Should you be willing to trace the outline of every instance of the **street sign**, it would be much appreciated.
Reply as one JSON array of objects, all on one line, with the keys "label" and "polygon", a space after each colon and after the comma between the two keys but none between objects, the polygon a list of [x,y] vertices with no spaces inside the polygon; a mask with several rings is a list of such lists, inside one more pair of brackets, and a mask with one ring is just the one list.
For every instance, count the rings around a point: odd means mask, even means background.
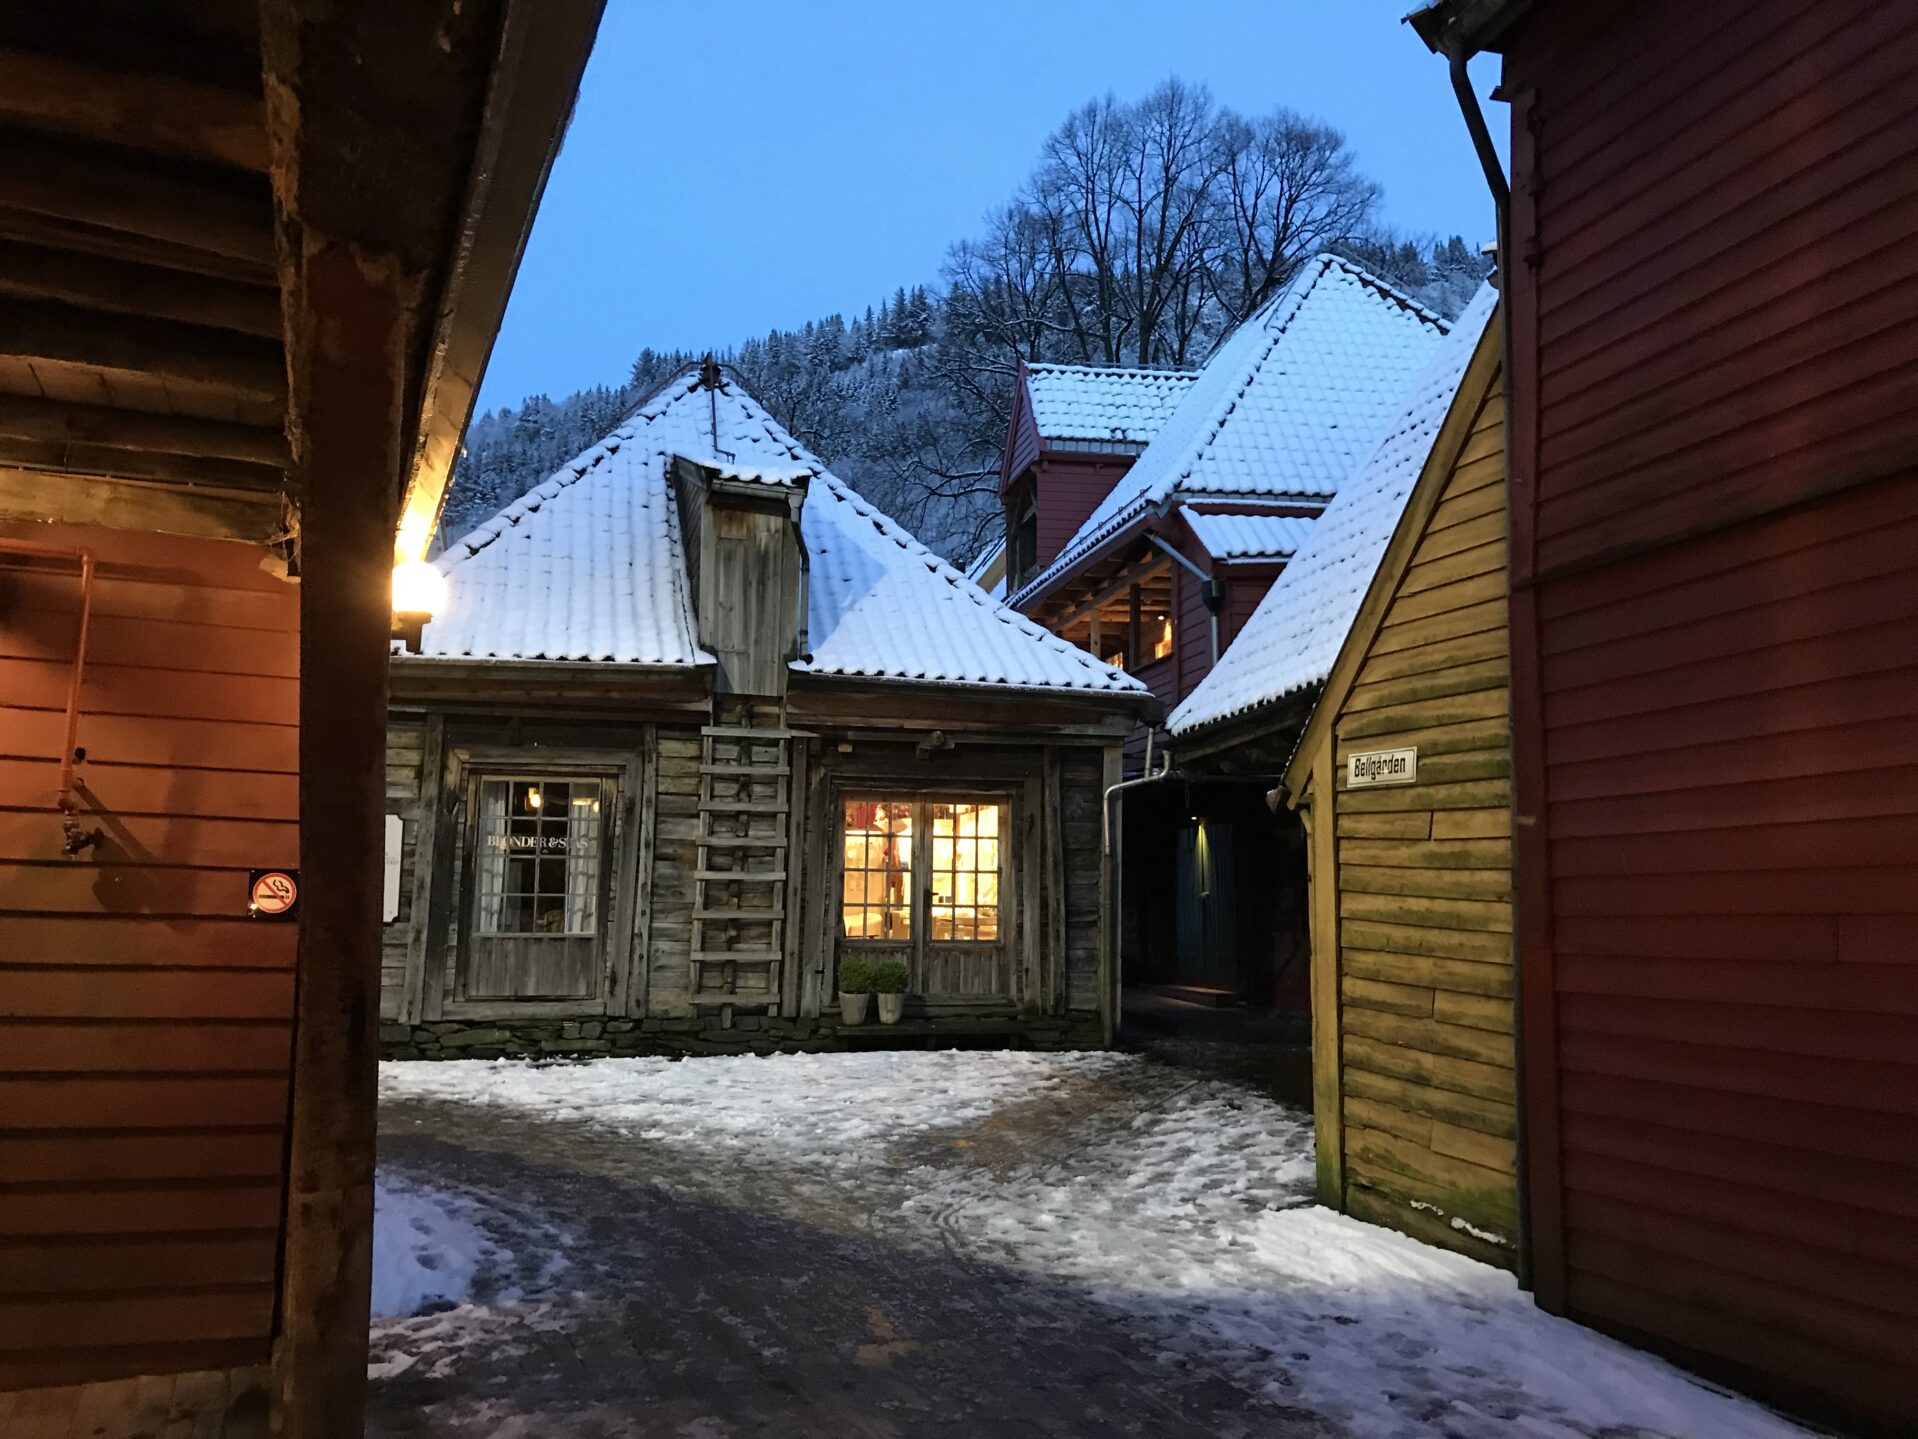
[{"label": "street sign", "polygon": [[1347,775],[1347,788],[1356,788],[1414,784],[1417,780],[1417,747],[1410,747],[1352,754],[1348,756]]}]

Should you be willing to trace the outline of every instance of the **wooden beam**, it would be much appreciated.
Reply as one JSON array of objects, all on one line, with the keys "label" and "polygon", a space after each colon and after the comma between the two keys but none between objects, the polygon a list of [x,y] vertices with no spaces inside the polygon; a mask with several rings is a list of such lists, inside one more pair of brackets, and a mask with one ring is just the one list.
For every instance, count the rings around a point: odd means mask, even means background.
[{"label": "wooden beam", "polygon": [[286,482],[280,469],[240,461],[173,454],[149,450],[125,450],[107,446],[17,439],[0,434],[0,465],[51,472],[170,482],[184,485],[214,484],[233,489],[259,489],[278,492]]},{"label": "wooden beam", "polygon": [[55,302],[0,298],[0,352],[32,361],[146,375],[222,392],[241,400],[279,402],[287,395],[285,363],[280,345],[235,333],[134,316],[111,316]]},{"label": "wooden beam", "polygon": [[55,484],[46,473],[0,467],[0,516],[81,525],[268,543],[281,539],[286,525],[280,497],[105,478],[64,476]]},{"label": "wooden beam", "polygon": [[1135,584],[1143,584],[1155,574],[1170,570],[1170,561],[1154,554],[1120,570],[1090,597],[1060,614],[1042,619],[1035,613],[1034,618],[1048,627],[1056,630],[1077,622]]},{"label": "wooden beam", "polygon": [[109,148],[20,131],[0,131],[0,150],[8,159],[0,169],[0,207],[145,237],[244,262],[263,278],[273,277],[275,262],[270,191],[261,178],[154,158],[130,157]]},{"label": "wooden beam", "polygon": [[242,283],[13,240],[0,236],[0,295],[53,300],[98,310],[167,319],[278,340],[281,332],[279,290],[267,284]]},{"label": "wooden beam", "polygon": [[256,263],[117,230],[0,207],[0,238],[86,255],[95,255],[159,268],[171,274],[200,275],[263,286],[271,282],[271,272]]},{"label": "wooden beam", "polygon": [[264,105],[260,91],[231,90],[170,75],[100,70],[66,58],[0,48],[0,119],[142,150],[179,155],[263,173],[268,165]]},{"label": "wooden beam", "polygon": [[299,479],[314,495],[302,514],[300,848],[303,888],[299,943],[280,1339],[275,1354],[280,1413],[274,1431],[288,1439],[333,1439],[362,1432],[366,1392],[366,1336],[370,1306],[377,1041],[380,990],[383,788],[392,537],[397,517],[405,382],[404,346],[413,284],[397,264],[303,230],[298,267],[289,278],[296,305],[290,357],[299,427],[293,434]]},{"label": "wooden beam", "polygon": [[151,451],[167,455],[224,459],[284,469],[289,459],[284,433],[264,427],[0,393],[0,438],[43,443],[106,447],[119,450]]}]

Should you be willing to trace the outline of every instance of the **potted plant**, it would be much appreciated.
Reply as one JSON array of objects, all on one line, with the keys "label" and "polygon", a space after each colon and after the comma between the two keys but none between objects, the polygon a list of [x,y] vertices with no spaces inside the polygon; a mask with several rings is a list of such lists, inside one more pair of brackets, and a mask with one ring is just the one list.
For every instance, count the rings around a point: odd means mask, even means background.
[{"label": "potted plant", "polygon": [[903,1016],[909,973],[907,964],[901,960],[891,959],[876,963],[871,968],[871,986],[877,996],[879,1021],[883,1024],[896,1024]]},{"label": "potted plant", "polygon": [[853,954],[840,960],[838,980],[842,1022],[848,1026],[859,1025],[865,1022],[874,990],[873,964],[862,957]]}]

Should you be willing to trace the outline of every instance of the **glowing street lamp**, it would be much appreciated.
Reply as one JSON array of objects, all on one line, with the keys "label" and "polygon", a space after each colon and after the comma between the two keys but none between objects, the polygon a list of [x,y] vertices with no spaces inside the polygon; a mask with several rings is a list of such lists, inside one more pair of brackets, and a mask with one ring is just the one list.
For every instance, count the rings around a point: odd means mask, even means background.
[{"label": "glowing street lamp", "polygon": [[396,565],[392,579],[393,636],[401,640],[407,653],[420,653],[423,627],[445,608],[447,585],[444,577],[434,565],[422,559],[410,559]]}]

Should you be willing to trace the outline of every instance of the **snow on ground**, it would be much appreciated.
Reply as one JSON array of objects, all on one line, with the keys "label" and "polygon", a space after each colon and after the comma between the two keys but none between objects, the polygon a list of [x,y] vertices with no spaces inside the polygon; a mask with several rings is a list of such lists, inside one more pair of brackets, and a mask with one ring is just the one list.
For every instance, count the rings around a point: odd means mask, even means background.
[{"label": "snow on ground", "polygon": [[841,1188],[906,1243],[932,1243],[1078,1289],[1147,1332],[1170,1364],[1217,1371],[1283,1405],[1317,1413],[1366,1439],[1502,1436],[1554,1439],[1800,1439],[1808,1432],[1751,1402],[1707,1387],[1661,1361],[1538,1310],[1507,1273],[1314,1205],[1310,1118],[1235,1086],[1120,1055],[875,1053],[533,1065],[512,1060],[383,1064],[383,1098],[439,1100],[573,1122],[686,1156],[688,1173],[724,1187],[731,1169],[774,1170]]},{"label": "snow on ground", "polygon": [[505,1258],[472,1219],[472,1202],[383,1171],[376,1179],[372,1311],[376,1318],[415,1316],[430,1304],[456,1304],[467,1298],[482,1260]]},{"label": "snow on ground", "polygon": [[582,1119],[637,1140],[694,1143],[710,1155],[768,1159],[814,1170],[859,1170],[871,1165],[892,1142],[933,1129],[979,1121],[1068,1074],[1092,1075],[1127,1062],[1122,1056],[879,1052],[863,1054],[746,1056],[702,1059],[626,1058],[543,1066],[511,1061],[389,1062],[381,1066],[382,1097],[445,1100],[547,1113],[557,1119]]}]

